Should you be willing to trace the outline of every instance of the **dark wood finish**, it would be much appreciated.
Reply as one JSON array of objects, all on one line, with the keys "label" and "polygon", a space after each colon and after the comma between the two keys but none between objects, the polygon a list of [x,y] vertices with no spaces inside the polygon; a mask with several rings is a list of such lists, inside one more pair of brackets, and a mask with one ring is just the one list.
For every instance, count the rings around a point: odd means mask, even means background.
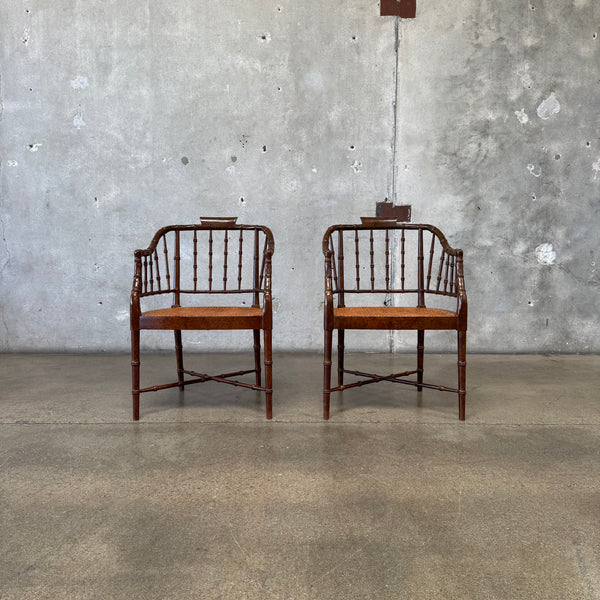
[{"label": "dark wood finish", "polygon": [[[186,385],[208,381],[215,381],[265,392],[267,418],[272,419],[272,335],[271,263],[274,246],[272,233],[267,227],[256,225],[237,225],[232,220],[206,219],[199,225],[174,225],[162,228],[155,235],[148,248],[134,251],[135,265],[130,307],[133,420],[139,420],[139,397],[141,393],[177,387],[182,391]],[[216,375],[209,375],[184,368],[182,330],[249,330],[253,332],[254,369]],[[140,388],[140,330],[173,330],[177,369],[177,382]],[[261,330],[264,338],[264,358],[265,384],[262,386],[261,357]],[[151,300],[162,303],[163,307],[142,311],[142,304]],[[255,383],[247,383],[234,378],[255,373]],[[229,302],[215,302],[216,297]]]},{"label": "dark wood finish", "polygon": [[[419,392],[424,388],[457,393],[460,420],[465,420],[467,301],[463,271],[463,250],[451,248],[440,230],[430,225],[383,221],[379,223],[367,221],[368,224],[334,225],[327,230],[323,239],[323,251],[325,258],[324,362],[323,414],[326,420],[330,416],[330,393],[377,382],[386,381],[414,386]],[[385,376],[346,369],[344,365],[345,333],[346,329],[365,330],[413,330],[417,332],[417,369]],[[425,334],[426,330],[456,330],[458,349],[458,388],[436,385],[424,381],[424,358]],[[334,329],[338,337],[338,386],[331,387],[332,346]],[[429,307],[435,299],[449,298],[455,309]],[[344,384],[344,373],[366,378],[349,384]],[[355,256],[346,261],[343,255],[349,242]],[[357,300],[365,295],[368,302],[359,304]],[[406,300],[408,295],[414,298],[412,307]],[[405,378],[416,374],[416,381]],[[393,264],[394,254],[400,264]],[[350,272],[345,276],[346,266]]]},{"label": "dark wood finish", "polygon": [[380,7],[380,16],[397,16],[403,18],[416,18],[416,0],[381,0]]}]

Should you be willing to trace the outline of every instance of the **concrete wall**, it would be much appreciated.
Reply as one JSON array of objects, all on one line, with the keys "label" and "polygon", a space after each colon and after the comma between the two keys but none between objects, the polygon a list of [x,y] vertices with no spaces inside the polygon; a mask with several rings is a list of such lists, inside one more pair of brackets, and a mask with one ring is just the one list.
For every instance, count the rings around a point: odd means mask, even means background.
[{"label": "concrete wall", "polygon": [[[0,350],[117,351],[129,348],[128,305],[134,248],[146,246],[155,230],[167,223],[197,222],[199,215],[238,215],[239,221],[269,225],[275,234],[274,291],[276,306],[274,345],[279,349],[320,349],[322,344],[322,235],[328,224],[356,221],[386,197],[413,207],[413,220],[438,224],[453,244],[465,249],[469,298],[471,351],[600,351],[598,249],[600,181],[600,8],[595,0],[564,0],[500,3],[490,0],[463,0],[451,3],[418,0],[416,20],[380,17],[377,1],[347,0],[336,4],[319,2],[182,0],[162,4],[153,0],[16,0],[0,5],[0,189],[2,240],[0,248]],[[384,333],[371,336],[363,348],[404,350],[407,340]],[[170,338],[147,336],[146,347],[170,344]],[[214,349],[237,339],[225,335],[209,343]],[[453,340],[441,336],[432,347],[449,348]]]}]

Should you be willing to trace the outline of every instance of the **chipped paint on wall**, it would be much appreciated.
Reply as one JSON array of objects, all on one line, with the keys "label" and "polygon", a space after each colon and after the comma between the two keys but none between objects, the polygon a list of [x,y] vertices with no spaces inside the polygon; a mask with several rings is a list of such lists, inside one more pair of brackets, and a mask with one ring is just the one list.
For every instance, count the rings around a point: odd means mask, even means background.
[{"label": "chipped paint on wall", "polygon": [[519,111],[515,111],[514,113],[521,124],[525,124],[529,122],[529,118],[524,108]]},{"label": "chipped paint on wall", "polygon": [[88,79],[87,77],[79,75],[75,79],[71,80],[71,85],[73,89],[83,89],[87,88],[89,84]]},{"label": "chipped paint on wall", "polygon": [[73,124],[79,131],[82,127],[86,126],[86,124],[83,118],[82,113],[77,113],[74,118],[73,120]]},{"label": "chipped paint on wall", "polygon": [[536,258],[538,263],[542,265],[549,266],[555,264],[556,257],[556,253],[551,243],[543,243],[536,247],[535,252]]},{"label": "chipped paint on wall", "polygon": [[546,120],[554,115],[559,113],[561,109],[561,106],[553,91],[548,98],[547,98],[538,106],[537,111],[538,116],[543,119]]},{"label": "chipped paint on wall", "polygon": [[592,168],[594,172],[594,179],[595,181],[598,180],[598,176],[600,172],[600,156],[597,161],[594,164],[593,162]]}]

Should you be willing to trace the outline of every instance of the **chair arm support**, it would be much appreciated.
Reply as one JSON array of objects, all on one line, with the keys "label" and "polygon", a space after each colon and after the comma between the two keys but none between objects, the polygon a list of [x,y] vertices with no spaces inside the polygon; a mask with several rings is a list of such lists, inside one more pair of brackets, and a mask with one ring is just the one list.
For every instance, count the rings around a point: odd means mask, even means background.
[{"label": "chair arm support", "polygon": [[131,325],[137,324],[141,313],[140,304],[140,296],[142,285],[142,271],[141,254],[139,250],[135,252],[135,263],[132,287],[130,299],[130,315]]},{"label": "chair arm support", "polygon": [[272,295],[271,291],[272,285],[272,259],[273,249],[272,245],[267,249],[265,259],[265,267],[263,289],[263,326],[267,329],[272,329]]},{"label": "chair arm support", "polygon": [[324,325],[326,330],[331,330],[333,327],[333,320],[334,300],[333,293],[332,270],[332,252],[328,249],[324,251],[325,257],[325,280],[324,303]]},{"label": "chair arm support", "polygon": [[467,324],[468,308],[467,295],[464,281],[463,266],[463,253],[461,249],[456,250],[457,262],[457,312],[459,329],[463,330],[467,330]]}]

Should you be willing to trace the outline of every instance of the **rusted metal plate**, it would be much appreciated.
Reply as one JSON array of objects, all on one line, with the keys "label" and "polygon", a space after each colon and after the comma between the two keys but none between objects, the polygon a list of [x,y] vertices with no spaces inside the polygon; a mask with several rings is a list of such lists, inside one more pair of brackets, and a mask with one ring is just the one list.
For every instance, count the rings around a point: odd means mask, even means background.
[{"label": "rusted metal plate", "polygon": [[416,0],[381,0],[380,5],[380,16],[398,16],[404,18],[416,18]]},{"label": "rusted metal plate", "polygon": [[395,205],[391,202],[378,202],[376,205],[376,216],[379,217],[395,218],[398,222],[411,222],[411,205]]}]

